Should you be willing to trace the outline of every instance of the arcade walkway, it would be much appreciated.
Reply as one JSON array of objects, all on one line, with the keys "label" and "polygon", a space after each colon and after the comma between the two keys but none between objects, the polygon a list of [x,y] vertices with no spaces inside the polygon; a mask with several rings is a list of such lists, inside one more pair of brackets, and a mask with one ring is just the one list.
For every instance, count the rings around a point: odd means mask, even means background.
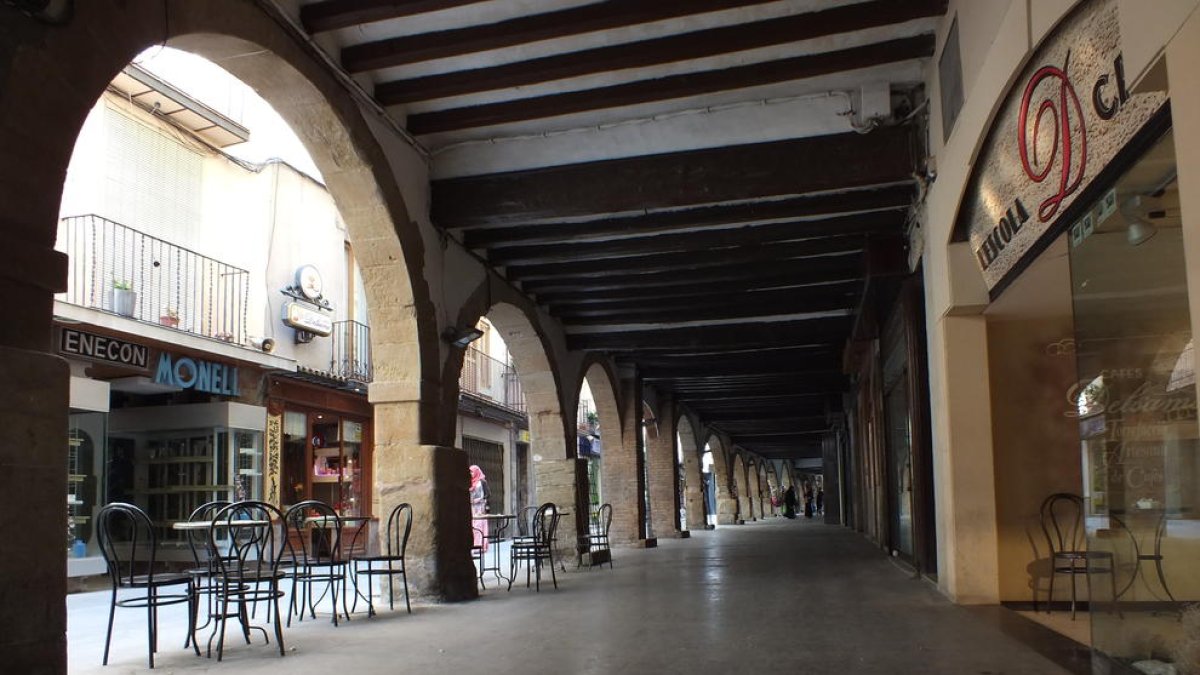
[{"label": "arcade walkway", "polygon": [[[559,590],[486,590],[479,601],[465,604],[415,607],[412,615],[386,613],[368,621],[363,615],[335,629],[322,616],[286,631],[289,653],[284,662],[260,641],[248,648],[232,630],[224,663],[197,658],[180,648],[183,631],[178,611],[163,611],[162,646],[155,672],[346,674],[397,673],[687,673],[905,673],[971,675],[986,673],[1052,674],[1069,672],[1006,634],[1027,623],[1004,610],[952,606],[925,582],[914,580],[855,533],[813,522],[778,519],[694,534],[692,540],[666,541],[659,550],[618,550],[615,568],[562,574]],[[70,595],[69,672],[114,675],[145,670],[145,634],[140,612],[119,612],[112,666],[100,667],[107,594]]]}]

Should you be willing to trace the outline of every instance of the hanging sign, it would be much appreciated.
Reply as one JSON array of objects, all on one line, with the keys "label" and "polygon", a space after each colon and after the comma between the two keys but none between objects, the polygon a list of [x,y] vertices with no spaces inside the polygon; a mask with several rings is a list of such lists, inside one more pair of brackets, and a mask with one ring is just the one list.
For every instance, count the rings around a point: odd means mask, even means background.
[{"label": "hanging sign", "polygon": [[1120,44],[1117,5],[1115,0],[1088,1],[1061,23],[1056,32],[1041,45],[1009,93],[976,162],[977,172],[956,224],[956,240],[967,238],[989,289],[995,289],[1048,231],[1066,214],[1116,156],[1168,101],[1166,92],[1132,93],[1128,88]]}]

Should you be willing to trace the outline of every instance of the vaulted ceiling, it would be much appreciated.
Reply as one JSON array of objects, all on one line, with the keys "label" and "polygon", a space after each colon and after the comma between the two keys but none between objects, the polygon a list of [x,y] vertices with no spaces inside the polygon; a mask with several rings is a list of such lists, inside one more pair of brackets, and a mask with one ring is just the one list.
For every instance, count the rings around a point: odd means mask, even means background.
[{"label": "vaulted ceiling", "polygon": [[314,39],[432,154],[432,222],[488,260],[496,269],[563,322],[574,349],[603,351],[639,367],[647,383],[668,392],[741,446],[771,458],[819,457],[819,441],[846,388],[841,359],[867,279],[904,270],[904,228],[924,150],[921,82],[947,0],[321,0],[301,4],[301,22]]}]

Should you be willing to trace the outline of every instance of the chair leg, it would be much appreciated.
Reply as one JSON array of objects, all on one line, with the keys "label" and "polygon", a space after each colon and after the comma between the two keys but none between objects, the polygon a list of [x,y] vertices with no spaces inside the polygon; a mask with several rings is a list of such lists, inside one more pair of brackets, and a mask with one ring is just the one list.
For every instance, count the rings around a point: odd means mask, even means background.
[{"label": "chair leg", "polygon": [[1074,622],[1076,616],[1076,598],[1077,590],[1076,575],[1073,570],[1070,575],[1071,585],[1071,617]]},{"label": "chair leg", "polygon": [[154,593],[153,586],[148,590],[147,599],[147,623],[148,645],[148,658],[149,668],[153,670],[154,664],[154,654],[156,650],[155,620]]},{"label": "chair leg", "polygon": [[1113,609],[1114,609],[1119,618],[1123,618],[1123,614],[1119,606],[1117,595],[1115,577],[1115,557],[1110,563],[1109,575],[1110,579],[1110,585],[1112,596]]},{"label": "chair leg", "polygon": [[196,628],[196,614],[198,610],[199,602],[198,592],[196,588],[193,584],[189,584],[189,616],[188,637],[197,656],[201,656],[195,634]]},{"label": "chair leg", "polygon": [[[405,594],[405,598],[406,610],[408,614],[412,614],[409,594],[409,590],[407,580],[406,566],[402,562],[401,573],[403,576],[403,587]],[[390,575],[388,579],[391,579]]]},{"label": "chair leg", "polygon": [[285,656],[285,648],[283,638],[282,625],[281,625],[278,605],[279,601],[278,596],[278,583],[272,580],[271,587],[272,602],[275,608],[276,616],[276,620],[274,623],[277,642],[281,656]]},{"label": "chair leg", "polygon": [[117,598],[116,590],[114,587],[110,606],[110,610],[107,627],[106,639],[103,657],[102,661],[102,665],[107,665],[108,663],[112,629],[113,625]]},{"label": "chair leg", "polygon": [[557,583],[556,579],[555,570],[553,548],[551,548],[549,552],[549,557],[550,569],[554,588],[557,589]]},{"label": "chair leg", "polygon": [[1047,612],[1048,614],[1052,612],[1052,608],[1054,587],[1054,582],[1056,575],[1056,570],[1054,570],[1052,560],[1052,567],[1049,584],[1047,600]]},{"label": "chair leg", "polygon": [[1155,559],[1155,565],[1159,581],[1168,596],[1172,602],[1177,602],[1167,585],[1163,568],[1161,557]]}]

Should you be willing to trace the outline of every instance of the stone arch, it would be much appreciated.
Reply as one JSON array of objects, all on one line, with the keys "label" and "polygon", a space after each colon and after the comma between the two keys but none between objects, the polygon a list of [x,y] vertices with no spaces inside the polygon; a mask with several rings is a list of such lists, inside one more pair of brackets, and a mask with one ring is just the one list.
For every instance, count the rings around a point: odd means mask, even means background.
[{"label": "stone arch", "polygon": [[753,516],[750,505],[749,488],[747,477],[747,464],[742,452],[734,450],[731,471],[733,478],[733,491],[736,501],[737,522],[741,523],[753,520]]},{"label": "stone arch", "polygon": [[683,500],[686,518],[685,529],[692,530],[707,529],[707,505],[704,496],[704,487],[702,477],[702,459],[703,447],[697,445],[698,438],[689,415],[681,409],[676,425],[679,442],[683,457]]},{"label": "stone arch", "polygon": [[[147,47],[165,44],[206,57],[259,91],[296,131],[321,171],[358,250],[369,299],[376,380],[369,392],[376,409],[376,508],[382,510],[403,496],[425,512],[409,546],[409,573],[416,593],[450,599],[474,597],[476,584],[468,552],[467,505],[438,504],[435,492],[466,488],[466,478],[435,483],[432,458],[415,470],[402,453],[434,441],[436,401],[438,354],[434,307],[423,273],[426,249],[420,229],[410,220],[400,177],[373,132],[380,123],[366,118],[355,99],[306,42],[292,35],[261,4],[227,0],[196,2],[133,1],[117,3],[74,2],[74,17],[62,25],[48,26],[8,8],[0,9],[5,27],[0,48],[0,104],[6,121],[0,128],[5,180],[0,181],[0,206],[6,249],[17,263],[5,274],[22,289],[23,301],[13,307],[0,333],[0,369],[8,383],[28,392],[9,412],[5,428],[28,439],[28,466],[37,489],[13,494],[29,507],[25,526],[36,530],[59,531],[66,477],[61,468],[61,448],[66,446],[69,374],[65,363],[45,351],[51,343],[53,295],[65,285],[68,260],[54,249],[64,178],[84,120],[113,77]],[[14,668],[65,672],[64,651],[66,562],[57,539],[30,542],[20,558],[0,565],[2,576],[26,579],[42,612],[37,629],[0,643]],[[401,163],[406,152],[423,179],[425,169],[412,150],[399,144],[392,154]],[[462,512],[461,533],[439,524],[456,520]],[[16,625],[6,609],[0,625]]]},{"label": "stone arch", "polygon": [[[783,487],[779,479],[775,461],[767,462],[766,481],[769,494],[779,500],[779,504],[782,504],[783,492]],[[779,507],[773,501],[771,504],[771,513],[775,516],[779,516]]]},{"label": "stone arch", "polygon": [[760,460],[758,470],[758,480],[761,499],[760,513],[764,519],[769,515],[774,515],[774,506],[772,500],[771,484],[766,460]]},{"label": "stone arch", "polygon": [[713,457],[713,478],[716,496],[717,508],[717,525],[727,525],[736,523],[738,518],[738,508],[735,490],[735,482],[730,450],[722,437],[711,432],[704,444],[709,447]]},{"label": "stone arch", "polygon": [[[582,375],[579,385],[574,388],[577,393],[581,390],[583,381],[586,381],[591,391],[596,410],[602,457],[606,447],[617,452],[622,446],[622,424],[620,414],[621,409],[618,401],[617,378],[612,366],[611,362],[597,355],[592,355],[584,362],[581,369]],[[610,501],[604,494],[603,460],[601,458],[598,489],[601,503]]]}]

